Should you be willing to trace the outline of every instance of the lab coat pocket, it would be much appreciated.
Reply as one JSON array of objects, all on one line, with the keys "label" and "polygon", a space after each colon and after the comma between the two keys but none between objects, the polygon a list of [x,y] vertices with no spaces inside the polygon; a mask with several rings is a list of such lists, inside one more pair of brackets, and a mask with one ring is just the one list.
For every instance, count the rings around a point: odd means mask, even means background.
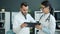
[{"label": "lab coat pocket", "polygon": [[18,33],[21,34],[30,34],[30,31],[28,27],[26,27],[22,28],[22,30]]}]

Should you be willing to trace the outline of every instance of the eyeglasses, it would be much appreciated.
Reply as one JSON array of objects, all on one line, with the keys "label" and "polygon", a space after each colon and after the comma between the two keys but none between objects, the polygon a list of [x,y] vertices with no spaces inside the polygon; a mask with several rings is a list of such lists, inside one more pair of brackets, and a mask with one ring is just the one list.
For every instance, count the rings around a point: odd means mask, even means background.
[{"label": "eyeglasses", "polygon": [[47,7],[41,7],[41,9],[45,9]]},{"label": "eyeglasses", "polygon": [[44,9],[49,7],[41,7],[41,9]]}]

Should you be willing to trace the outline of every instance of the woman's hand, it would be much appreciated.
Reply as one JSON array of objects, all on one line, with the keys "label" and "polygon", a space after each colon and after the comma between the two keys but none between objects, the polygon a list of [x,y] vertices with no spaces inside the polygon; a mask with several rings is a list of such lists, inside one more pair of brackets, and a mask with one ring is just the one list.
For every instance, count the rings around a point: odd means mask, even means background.
[{"label": "woman's hand", "polygon": [[42,26],[40,25],[35,25],[35,26],[37,29],[42,30]]}]

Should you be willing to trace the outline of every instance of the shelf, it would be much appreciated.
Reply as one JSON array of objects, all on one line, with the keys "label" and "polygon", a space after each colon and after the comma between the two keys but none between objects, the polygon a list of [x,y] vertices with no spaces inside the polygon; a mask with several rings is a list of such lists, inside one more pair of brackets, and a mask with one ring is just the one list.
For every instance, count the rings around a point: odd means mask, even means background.
[{"label": "shelf", "polygon": [[0,22],[5,22],[5,20],[0,20]]},{"label": "shelf", "polygon": [[56,31],[60,31],[60,29],[56,29]]},{"label": "shelf", "polygon": [[6,29],[4,28],[5,20],[5,12],[1,12],[0,10],[0,29]]},{"label": "shelf", "polygon": [[1,13],[6,13],[4,12],[0,12]]},{"label": "shelf", "polygon": [[0,28],[1,29],[6,29],[4,28]]},{"label": "shelf", "polygon": [[56,22],[60,22],[60,20],[56,20]]},{"label": "shelf", "polygon": [[60,12],[60,11],[53,11],[56,12]]}]

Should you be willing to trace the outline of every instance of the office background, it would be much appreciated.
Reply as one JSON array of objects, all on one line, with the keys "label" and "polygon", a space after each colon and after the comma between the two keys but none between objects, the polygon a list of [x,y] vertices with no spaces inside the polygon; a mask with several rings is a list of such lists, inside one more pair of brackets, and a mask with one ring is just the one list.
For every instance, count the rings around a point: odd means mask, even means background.
[{"label": "office background", "polygon": [[[27,2],[29,6],[29,10],[30,9],[32,13],[31,13],[34,18],[34,11],[39,11],[40,9],[40,3],[45,0],[0,0],[0,9],[4,8],[6,11],[10,11],[17,12],[21,9],[18,8],[20,8],[20,4],[23,2]],[[60,1],[60,0],[49,0],[52,5],[52,6],[54,9],[55,10],[60,10],[60,6],[59,8],[60,4],[59,5]]]},{"label": "office background", "polygon": [[[0,12],[1,10],[1,9],[5,9],[7,11],[14,12],[18,12],[20,7],[20,4],[23,2],[27,2],[29,5],[29,9],[31,10],[31,14],[34,18],[34,11],[39,11],[40,9],[40,3],[45,0],[0,0]],[[52,7],[55,9],[53,10],[58,10],[59,12],[60,8],[60,0],[49,0],[52,5]],[[10,22],[11,24],[11,21]]]},{"label": "office background", "polygon": [[[19,11],[20,5],[22,2],[27,2],[28,3],[31,10],[34,11],[39,10],[40,6],[40,3],[45,0],[0,0],[0,9],[4,8],[5,9],[7,10],[5,11]],[[60,6],[59,8],[60,5],[59,2],[60,4],[60,0],[49,0],[55,10],[60,10]]]}]

